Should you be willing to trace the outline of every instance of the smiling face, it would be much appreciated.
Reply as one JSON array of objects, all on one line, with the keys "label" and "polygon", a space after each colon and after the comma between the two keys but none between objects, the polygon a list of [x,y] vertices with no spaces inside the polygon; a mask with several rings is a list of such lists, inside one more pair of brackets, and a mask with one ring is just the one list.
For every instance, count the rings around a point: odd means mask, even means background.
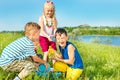
[{"label": "smiling face", "polygon": [[61,33],[56,33],[56,40],[59,45],[63,48],[66,46],[66,41],[67,43],[68,38],[64,33],[60,34]]},{"label": "smiling face", "polygon": [[52,18],[54,15],[54,7],[53,3],[49,2],[46,2],[44,5],[44,15],[48,18]]}]

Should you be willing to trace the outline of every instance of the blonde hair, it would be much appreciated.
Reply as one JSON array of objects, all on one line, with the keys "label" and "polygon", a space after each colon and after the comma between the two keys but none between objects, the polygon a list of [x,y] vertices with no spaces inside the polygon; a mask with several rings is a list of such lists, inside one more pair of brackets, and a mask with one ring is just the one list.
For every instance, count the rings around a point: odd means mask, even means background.
[{"label": "blonde hair", "polygon": [[[51,18],[52,20],[51,21],[53,26],[56,26],[57,24],[57,22],[55,16],[55,7],[53,2],[52,1],[48,1],[44,3],[44,11],[47,6],[48,6],[52,8],[53,8],[53,14]],[[46,20],[47,25],[48,23],[47,18]],[[44,16],[45,14],[45,10],[43,14]]]},{"label": "blonde hair", "polygon": [[40,30],[41,27],[36,23],[34,22],[28,22],[25,26],[25,35],[28,36],[29,36],[31,30]]},{"label": "blonde hair", "polygon": [[53,14],[51,18],[53,18],[55,14],[55,7],[53,3],[54,2],[48,1],[44,3],[44,9],[49,6],[49,7],[53,8]]}]

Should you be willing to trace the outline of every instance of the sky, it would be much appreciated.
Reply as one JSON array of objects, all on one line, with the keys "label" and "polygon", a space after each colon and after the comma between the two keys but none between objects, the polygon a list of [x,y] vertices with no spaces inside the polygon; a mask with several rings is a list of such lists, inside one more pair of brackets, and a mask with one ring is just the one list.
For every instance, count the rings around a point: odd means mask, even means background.
[{"label": "sky", "polygon": [[[67,26],[71,27],[80,25],[84,24],[88,24],[91,26],[120,26],[120,0],[52,0],[54,3],[56,11],[55,10],[55,15],[57,19],[58,23],[58,27],[62,27]],[[44,2],[48,1],[46,0],[0,0],[0,31],[15,31],[24,30],[24,27],[27,22],[38,22],[39,17],[41,16],[43,12],[43,8]]]}]

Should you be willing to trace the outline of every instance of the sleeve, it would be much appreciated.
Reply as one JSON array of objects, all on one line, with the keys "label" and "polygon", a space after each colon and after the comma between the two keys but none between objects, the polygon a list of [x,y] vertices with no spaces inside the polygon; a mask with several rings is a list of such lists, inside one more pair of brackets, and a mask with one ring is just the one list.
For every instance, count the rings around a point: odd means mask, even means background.
[{"label": "sleeve", "polygon": [[29,44],[26,48],[26,56],[35,56],[36,54],[35,50],[34,49],[34,44]]}]

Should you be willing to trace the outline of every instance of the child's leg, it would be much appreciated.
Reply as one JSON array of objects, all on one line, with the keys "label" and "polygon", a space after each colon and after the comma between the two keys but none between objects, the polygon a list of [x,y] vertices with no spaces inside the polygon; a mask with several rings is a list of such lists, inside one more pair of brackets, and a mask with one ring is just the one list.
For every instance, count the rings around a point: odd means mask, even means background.
[{"label": "child's leg", "polygon": [[74,69],[69,67],[67,70],[66,80],[77,80],[80,76],[81,75],[83,70],[81,69]]},{"label": "child's leg", "polygon": [[44,60],[47,62],[48,60],[48,51],[46,52],[44,52],[43,59]]},{"label": "child's leg", "polygon": [[29,75],[30,74],[30,70],[29,72],[28,70],[24,68],[18,75],[20,78],[21,79],[22,79]]},{"label": "child's leg", "polygon": [[[49,43],[52,48],[54,49],[54,53],[57,53],[56,50],[57,52],[56,43],[52,41],[49,42]],[[56,61],[57,60],[52,60],[53,65]]]},{"label": "child's leg", "polygon": [[44,51],[43,60],[45,60],[47,63],[48,51],[49,45],[49,41],[46,37],[40,36],[39,39],[40,44],[42,51],[43,53]]},{"label": "child's leg", "polygon": [[24,69],[17,75],[22,79],[29,75],[30,73],[35,71],[35,67],[34,63],[30,62],[28,62],[25,66],[24,64]]},{"label": "child's leg", "polygon": [[15,60],[14,62],[10,63],[10,64],[3,67],[2,68],[7,71],[20,72],[18,75],[20,79],[21,79],[27,76],[33,71],[35,71],[35,68],[34,63],[31,62],[26,60]]},{"label": "child's leg", "polygon": [[66,72],[68,67],[68,65],[62,62],[58,61],[56,61],[53,66],[54,70],[55,71]]}]

